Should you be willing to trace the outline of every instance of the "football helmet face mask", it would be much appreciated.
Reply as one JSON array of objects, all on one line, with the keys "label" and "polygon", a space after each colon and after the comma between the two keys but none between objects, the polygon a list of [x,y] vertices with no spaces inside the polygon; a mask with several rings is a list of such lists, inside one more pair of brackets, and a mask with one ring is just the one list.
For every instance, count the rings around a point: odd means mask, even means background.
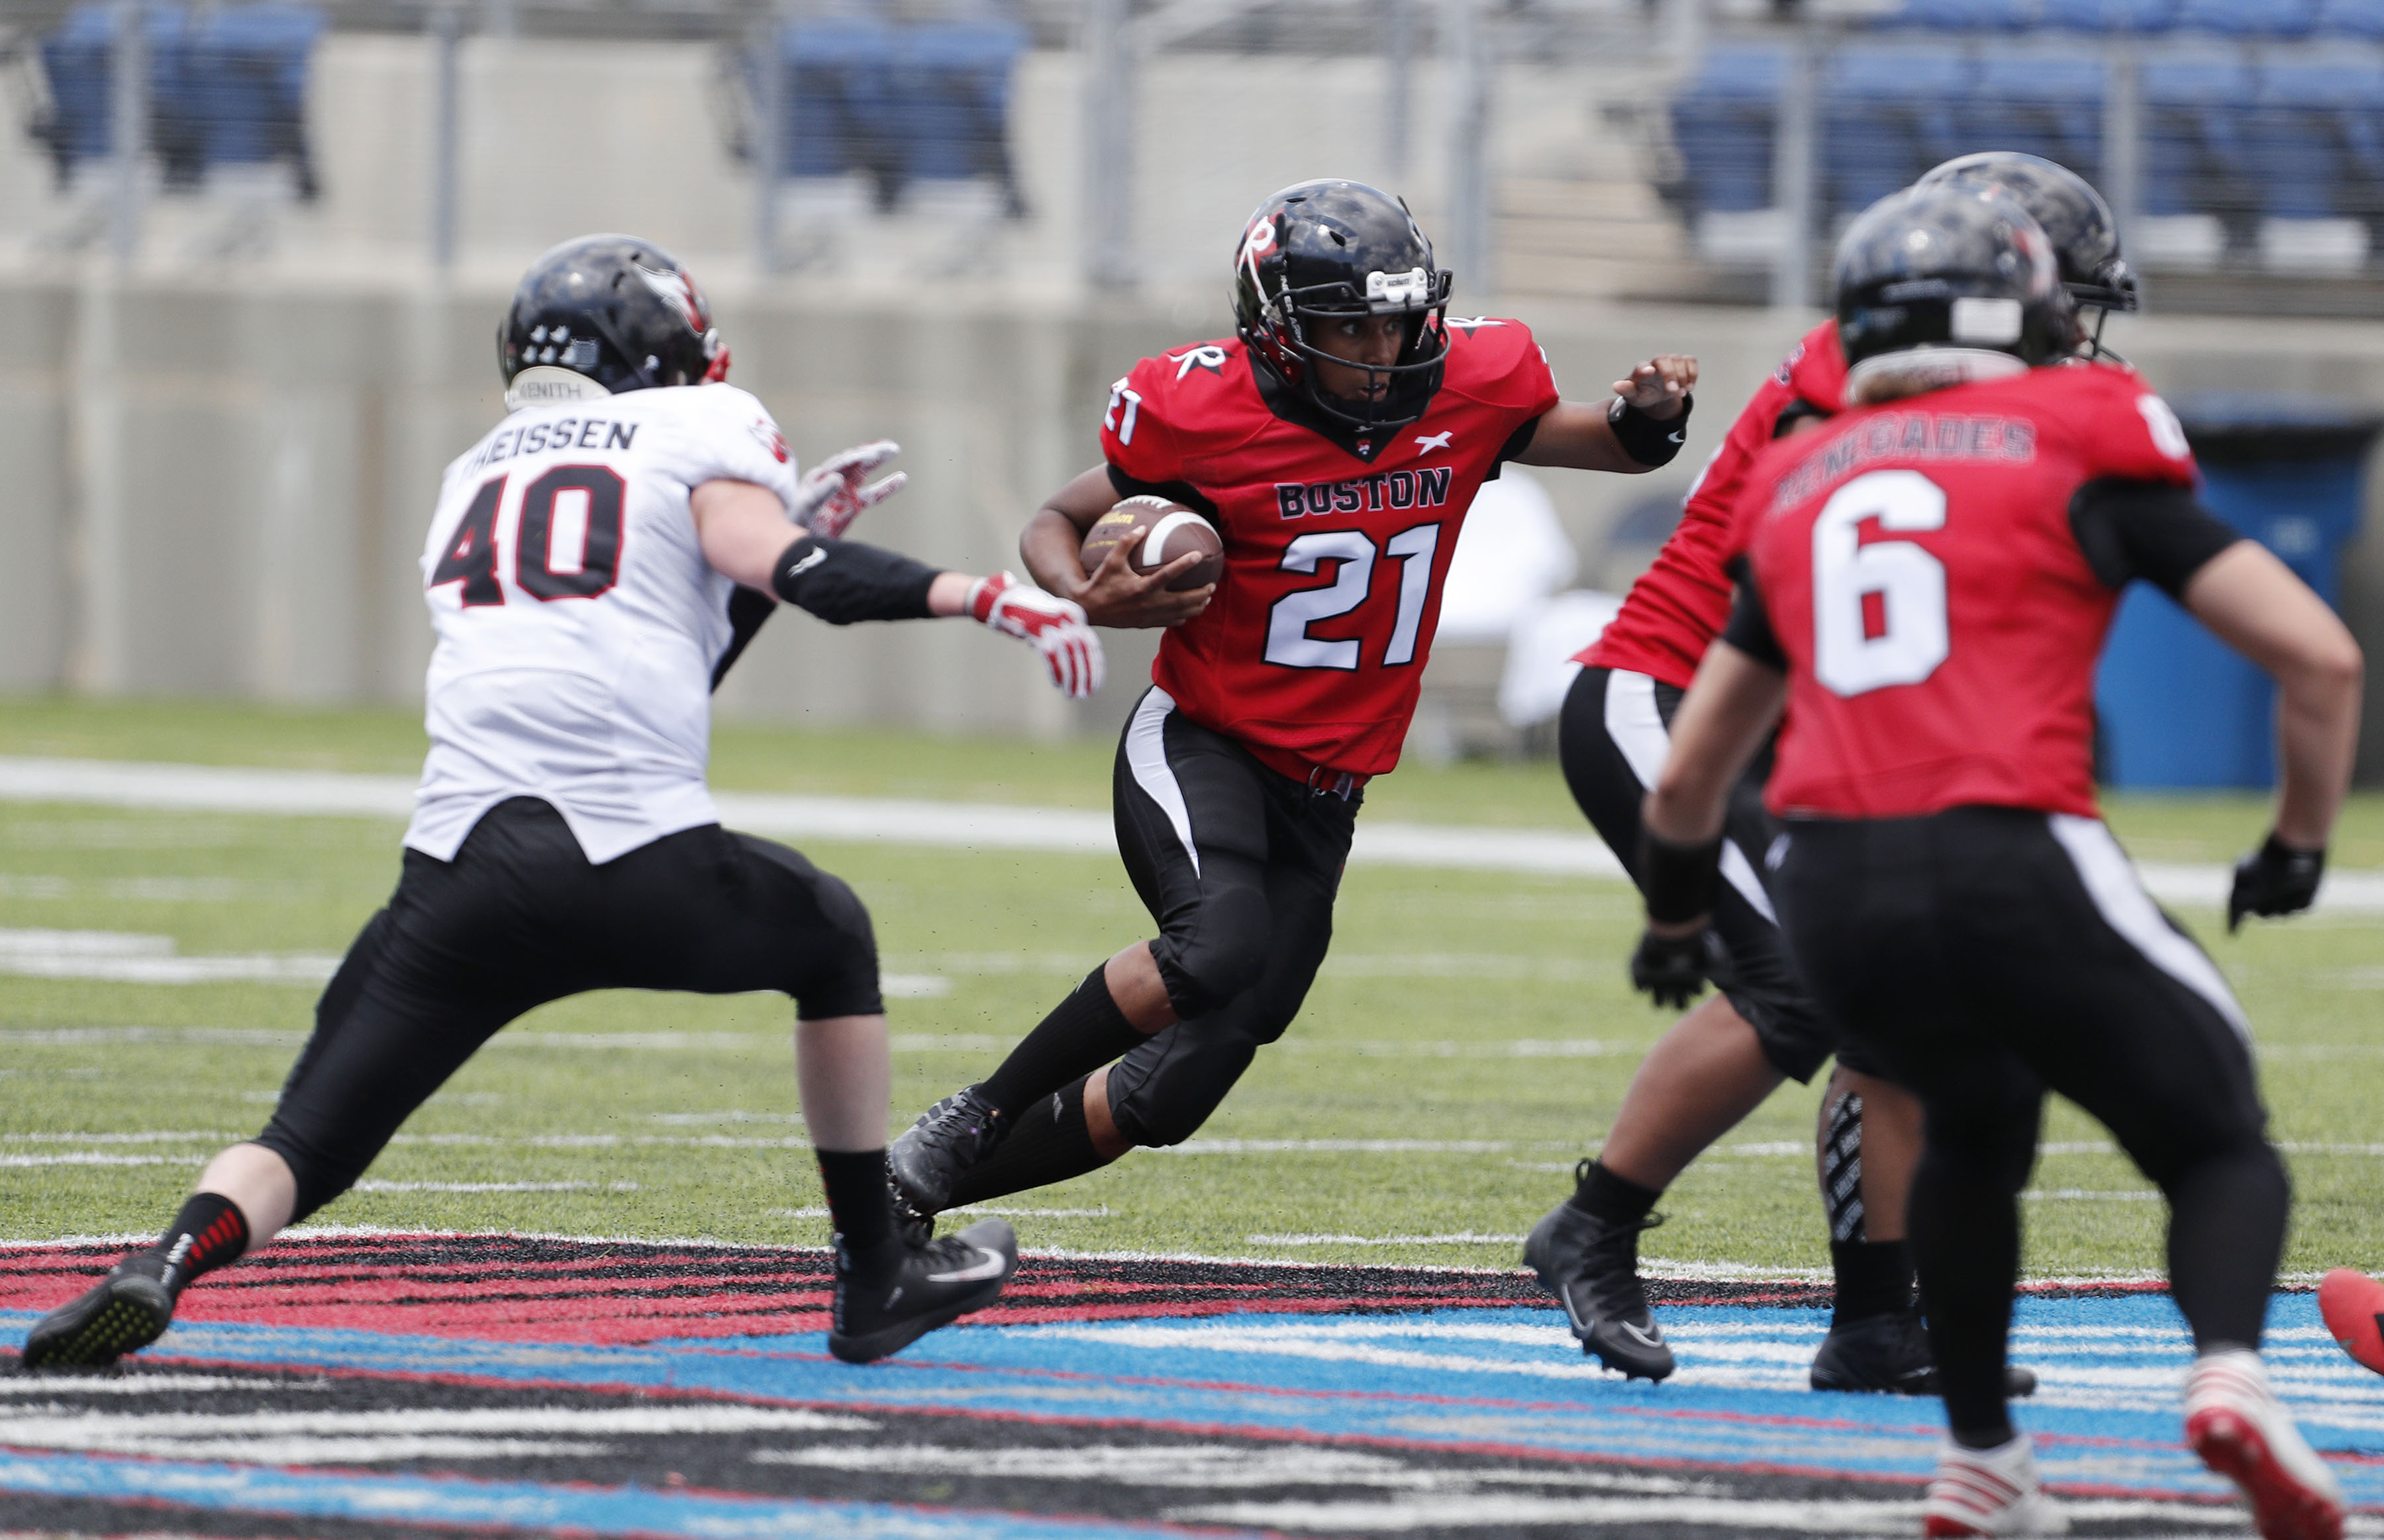
[{"label": "football helmet face mask", "polygon": [[1922,176],[1915,186],[2000,190],[2019,204],[2039,225],[2052,242],[2063,282],[2078,307],[2096,311],[2092,336],[2080,338],[2089,357],[2101,355],[2100,330],[2111,311],[2135,312],[2141,304],[2137,277],[2123,257],[2114,215],[2104,197],[2081,177],[2052,160],[2018,152],[1993,151],[1965,155],[1942,164]]},{"label": "football helmet face mask", "polygon": [[1936,186],[1909,188],[1882,199],[1855,219],[1839,243],[1834,265],[1839,335],[1849,367],[1845,400],[1850,406],[1968,380],[2017,374],[2067,355],[2077,341],[2075,311],[2048,237],[2016,200],[1995,191]]},{"label": "football helmet face mask", "polygon": [[[1237,329],[1254,361],[1330,419],[1360,430],[1395,429],[1421,418],[1440,384],[1448,343],[1444,319],[1454,276],[1435,266],[1432,247],[1403,205],[1372,186],[1347,180],[1326,180],[1294,184],[1264,199],[1248,221],[1235,255],[1234,292]],[[1350,317],[1402,317],[1403,335],[1394,362],[1376,364],[1344,358],[1317,345],[1327,328]],[[1360,394],[1342,397],[1322,388],[1320,365],[1364,376]]]},{"label": "football helmet face mask", "polygon": [[584,380],[610,393],[722,379],[726,376],[730,353],[714,325],[707,301],[690,274],[662,246],[624,235],[593,235],[563,243],[542,255],[521,279],[497,336],[499,356],[511,406],[586,393]]}]

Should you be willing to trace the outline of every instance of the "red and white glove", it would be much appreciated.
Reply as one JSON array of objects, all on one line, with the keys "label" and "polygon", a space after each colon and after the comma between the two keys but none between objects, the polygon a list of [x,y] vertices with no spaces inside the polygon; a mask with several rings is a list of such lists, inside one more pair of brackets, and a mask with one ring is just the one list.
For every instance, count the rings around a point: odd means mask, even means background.
[{"label": "red and white glove", "polygon": [[1078,604],[1021,583],[1013,575],[1006,571],[977,579],[967,591],[966,609],[971,617],[997,631],[1029,643],[1042,655],[1056,686],[1072,699],[1086,698],[1100,687],[1105,673],[1102,646]]},{"label": "red and white glove", "polygon": [[792,520],[815,537],[838,539],[861,512],[892,496],[907,484],[907,473],[898,471],[873,484],[863,485],[867,475],[900,452],[900,445],[890,441],[878,441],[843,450],[830,456],[799,478],[791,512]]}]

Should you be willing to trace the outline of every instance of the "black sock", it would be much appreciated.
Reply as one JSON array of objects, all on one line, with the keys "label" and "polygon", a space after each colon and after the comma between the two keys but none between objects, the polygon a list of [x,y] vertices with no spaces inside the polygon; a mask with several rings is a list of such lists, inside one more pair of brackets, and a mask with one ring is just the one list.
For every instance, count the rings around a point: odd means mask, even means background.
[{"label": "black sock", "polygon": [[244,1215],[233,1201],[214,1193],[197,1193],[188,1198],[171,1224],[151,1248],[125,1259],[115,1271],[140,1273],[162,1282],[171,1294],[177,1295],[200,1276],[233,1262],[243,1253],[252,1236]]},{"label": "black sock", "polygon": [[987,1160],[961,1174],[954,1184],[952,1204],[957,1207],[1052,1184],[1091,1172],[1111,1162],[1094,1148],[1084,1111],[1084,1091],[1088,1075],[1038,1099],[1018,1117],[1012,1132]]},{"label": "black sock", "polygon": [[833,1224],[848,1252],[856,1255],[875,1251],[895,1242],[889,1191],[885,1169],[885,1150],[866,1151],[815,1150]]},{"label": "black sock", "polygon": [[995,1107],[1017,1119],[1035,1100],[1126,1054],[1144,1041],[1146,1036],[1132,1025],[1115,1002],[1105,982],[1106,962],[1097,967],[1035,1027],[977,1088]]},{"label": "black sock", "polygon": [[1630,1223],[1645,1219],[1660,1197],[1660,1190],[1647,1188],[1617,1176],[1600,1162],[1592,1161],[1569,1202],[1581,1211],[1615,1223]]},{"label": "black sock", "polygon": [[1832,1329],[1864,1319],[1906,1311],[1913,1307],[1915,1297],[1913,1268],[1908,1248],[1903,1241],[1833,1241],[1830,1247],[1836,1285]]}]

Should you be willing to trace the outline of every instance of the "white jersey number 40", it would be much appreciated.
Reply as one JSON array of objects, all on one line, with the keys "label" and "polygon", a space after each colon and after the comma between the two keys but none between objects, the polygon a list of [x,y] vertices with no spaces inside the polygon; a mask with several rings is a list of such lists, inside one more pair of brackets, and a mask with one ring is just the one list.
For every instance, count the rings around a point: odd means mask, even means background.
[{"label": "white jersey number 40", "polygon": [[1847,698],[1888,686],[1916,684],[1927,679],[1948,656],[1947,578],[1943,561],[1911,540],[1858,540],[1858,526],[1875,518],[1885,532],[1918,532],[1943,528],[1948,504],[1944,491],[1918,471],[1894,468],[1862,475],[1837,491],[1825,503],[1811,530],[1816,678],[1835,694]]}]

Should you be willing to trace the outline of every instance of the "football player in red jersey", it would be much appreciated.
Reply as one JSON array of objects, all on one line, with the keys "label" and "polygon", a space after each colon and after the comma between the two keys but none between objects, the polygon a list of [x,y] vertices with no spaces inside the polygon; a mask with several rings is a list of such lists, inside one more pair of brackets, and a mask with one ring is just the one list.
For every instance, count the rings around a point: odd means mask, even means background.
[{"label": "football player in red jersey", "polygon": [[[1839,1061],[1819,1105],[1816,1155],[1836,1283],[1833,1321],[1808,1374],[1814,1388],[1934,1394],[1936,1387],[1905,1237],[1905,1200],[1921,1144],[1918,1107],[1818,1012],[1796,979],[1758,870],[1778,828],[1760,803],[1768,756],[1759,756],[1733,797],[1715,928],[1731,957],[1731,985],[1682,1017],[1643,1062],[1595,1160],[1581,1162],[1574,1193],[1535,1225],[1524,1256],[1567,1311],[1583,1350],[1626,1374],[1662,1379],[1674,1364],[1637,1276],[1636,1242],[1663,1190],[1701,1153],[1790,1077],[1803,1084],[1835,1051]],[[1559,718],[1559,760],[1578,804],[1629,870],[1635,872],[1640,805],[1667,755],[1669,722],[1701,658],[1728,618],[1732,584],[1721,565],[1732,510],[1754,460],[1775,440],[1815,428],[1842,410],[1846,370],[1834,317],[1811,329],[1752,398],[1690,491],[1678,527],[1597,642],[1586,650]],[[2107,205],[2084,180],[2048,160],[2011,152],[1987,152],[1947,161],[1920,182],[2008,192],[2049,234],[2066,289],[2098,316],[2136,306],[2135,291]],[[2031,1392],[2032,1372],[2010,1370],[2013,1394]]]},{"label": "football player in red jersey", "polygon": [[2278,681],[2281,793],[2272,834],[2238,866],[2229,913],[2288,914],[2312,902],[2354,752],[2363,664],[2348,630],[2280,562],[2200,507],[2190,446],[2175,416],[2132,371],[2095,364],[2050,368],[2079,339],[2044,232],[2004,196],[1924,186],[1882,201],[1850,226],[1838,255],[1839,315],[1852,410],[1821,430],[1770,446],[1753,467],[1732,529],[1741,580],[1732,617],[1675,715],[1670,754],[1645,803],[1640,863],[1650,925],[1632,964],[1639,987],[1683,1004],[1709,975],[1725,804],[1738,776],[1786,711],[1766,800],[1787,825],[1771,887],[1800,975],[1820,1005],[1925,1105],[1928,1135],[1910,1204],[1912,1237],[1950,1426],[1923,1519],[1928,1535],[2043,1534],[2063,1527],[2005,1404],[2004,1368],[2019,1239],[2018,1197],[2032,1163],[2044,1093],[2056,1090],[2102,1121],[2168,1200],[2170,1286],[2197,1348],[2184,1401],[2188,1442],[2243,1491],[2267,1540],[2334,1540],[2344,1523],[2338,1486],[2270,1392],[2257,1348],[2290,1206],[2286,1172],[2267,1140],[2243,1013],[2211,959],[2154,904],[2097,813],[2091,768],[2093,672],[2121,588],[2138,577],[2155,584]]},{"label": "football player in red jersey", "polygon": [[[1105,626],[1168,626],[1147,692],[1124,731],[1112,793],[1121,854],[1159,932],[1098,965],[986,1079],[942,1100],[888,1149],[896,1189],[919,1216],[1096,1170],[1135,1146],[1173,1145],[1190,1136],[1298,1012],[1330,941],[1332,909],[1365,782],[1396,764],[1431,647],[1443,582],[1468,505],[1504,461],[1636,474],[1670,461],[1684,440],[1695,361],[1664,356],[1637,366],[1604,405],[1563,403],[1531,331],[1515,319],[1445,320],[1452,279],[1401,203],[1362,183],[1320,180],[1271,195],[1245,225],[1234,260],[1238,335],[1146,358],[1114,385],[1099,433],[1105,462],[1057,492],[1024,530],[1021,552],[1037,579]],[[1177,595],[1164,590],[1193,556],[1136,578],[1121,546],[1088,578],[1078,563],[1082,536],[1119,499],[1161,494],[1210,517],[1224,540],[1221,582]]]}]

